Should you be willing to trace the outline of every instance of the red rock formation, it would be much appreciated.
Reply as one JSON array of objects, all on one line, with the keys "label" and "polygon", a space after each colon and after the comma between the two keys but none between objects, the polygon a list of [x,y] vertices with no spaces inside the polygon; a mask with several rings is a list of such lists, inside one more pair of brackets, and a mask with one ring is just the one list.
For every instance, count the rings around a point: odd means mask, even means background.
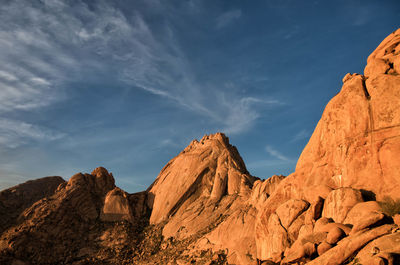
[{"label": "red rock formation", "polygon": [[[0,258],[4,256],[35,263],[44,264],[68,263],[79,255],[79,250],[85,247],[96,249],[94,237],[101,235],[103,226],[96,225],[101,214],[103,219],[114,221],[132,218],[125,215],[130,213],[130,206],[126,204],[127,199],[119,204],[119,199],[111,198],[118,192],[114,192],[114,177],[103,168],[97,168],[90,174],[79,173],[72,176],[68,182],[62,182],[54,193],[42,198],[23,211],[14,225],[0,236]],[[44,185],[51,184],[51,179],[43,180]],[[116,215],[110,216],[110,211]]]},{"label": "red rock formation", "polygon": [[[295,172],[288,177],[274,176],[266,180],[259,180],[249,174],[237,150],[223,133],[205,136],[199,141],[195,140],[163,168],[154,183],[144,192],[129,194],[115,186],[113,175],[103,168],[97,168],[90,174],[77,173],[66,183],[60,178],[47,178],[23,184],[0,193],[0,211],[5,217],[0,220],[0,229],[6,230],[0,234],[0,263],[75,264],[206,264],[256,264],[262,262],[284,264],[348,264],[353,257],[365,264],[400,264],[398,243],[400,236],[398,211],[386,211],[387,207],[381,200],[384,196],[399,197],[400,179],[400,71],[400,30],[396,30],[369,56],[364,76],[346,74],[341,92],[329,102],[310,140],[300,157]],[[398,207],[395,200],[389,200],[393,207]]]},{"label": "red rock formation", "polygon": [[[327,105],[315,130],[298,161],[295,172],[282,181],[275,191],[263,206],[257,219],[256,229],[257,245],[257,255],[259,259],[280,262],[286,247],[282,245],[279,250],[272,253],[269,246],[274,243],[274,235],[270,232],[269,221],[279,206],[290,199],[295,199],[316,200],[312,195],[312,191],[319,192],[317,185],[335,189],[328,195],[320,195],[326,198],[323,215],[334,218],[337,222],[343,222],[349,210],[362,199],[360,195],[349,197],[350,190],[360,190],[364,197],[369,196],[379,200],[386,196],[399,197],[400,177],[400,118],[400,29],[388,36],[369,57],[365,71],[365,75],[347,74],[343,80],[344,84],[339,94],[334,97]],[[376,218],[371,223],[383,218],[381,214],[375,214]],[[346,187],[348,192],[344,193],[340,191],[342,187]]]},{"label": "red rock formation", "polygon": [[152,212],[150,219],[150,223],[159,223],[175,213],[183,204],[189,204],[201,197],[211,201],[217,202],[225,195],[242,194],[246,194],[250,193],[252,185],[255,179],[248,174],[246,167],[236,148],[229,144],[229,140],[222,132],[217,134],[203,137],[200,141],[194,140],[176,157],[169,162],[162,170],[154,183],[149,190],[149,195],[154,197],[153,201],[149,201]]},{"label": "red rock formation", "polygon": [[388,195],[395,197],[400,196],[397,190],[400,188],[400,160],[398,159],[400,151],[400,31],[399,29],[388,36],[369,57],[365,69],[365,75],[346,75],[341,92],[329,102],[309,142],[303,151],[297,163],[296,175],[304,174],[303,180],[306,185],[317,184],[325,184],[335,188],[349,186],[374,192],[378,198]]},{"label": "red rock formation", "polygon": [[55,177],[47,177],[28,181],[22,184],[10,188],[0,192],[0,235],[7,227],[14,225],[16,221],[18,216],[27,208],[37,201],[45,197],[52,196],[59,185],[65,182],[61,177],[53,176]]},{"label": "red rock formation", "polygon": [[[248,256],[255,256],[254,225],[257,210],[247,200],[252,192],[253,183],[256,179],[247,172],[245,165],[236,148],[229,144],[229,140],[222,132],[212,135],[205,136],[199,141],[195,140],[165,166],[149,190],[149,196],[155,196],[152,205],[151,223],[158,223],[166,221],[163,231],[164,238],[184,239],[196,235],[203,234],[202,239],[206,238],[207,245],[200,242],[195,242],[194,247],[204,250],[211,249],[216,250],[227,249],[236,254],[228,257],[228,261],[235,263],[247,263]],[[237,237],[235,241],[231,241],[230,232],[233,228]],[[267,192],[258,190],[259,195]]]}]

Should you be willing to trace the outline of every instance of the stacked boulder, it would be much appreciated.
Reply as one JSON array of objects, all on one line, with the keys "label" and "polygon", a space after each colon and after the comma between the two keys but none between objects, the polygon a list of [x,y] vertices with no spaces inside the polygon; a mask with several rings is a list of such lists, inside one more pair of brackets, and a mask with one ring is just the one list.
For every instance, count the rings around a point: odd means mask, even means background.
[{"label": "stacked boulder", "polygon": [[[369,57],[364,75],[348,74],[343,78],[343,88],[328,104],[314,132],[299,159],[294,173],[282,180],[274,192],[265,202],[260,209],[256,224],[257,258],[262,261],[268,261],[278,263],[292,263],[308,261],[312,264],[342,264],[353,258],[370,241],[395,232],[396,226],[392,223],[398,218],[385,215],[377,201],[382,201],[387,196],[399,199],[400,176],[400,130],[400,29],[388,36]],[[375,260],[389,263],[396,257],[391,251],[391,255],[374,256]],[[288,211],[292,214],[281,215],[283,205],[297,210]],[[364,255],[356,258],[367,264],[367,259]],[[298,216],[292,221],[292,215]]]},{"label": "stacked boulder", "polygon": [[[368,243],[385,235],[391,235],[392,241],[400,237],[400,232],[390,216],[385,215],[379,203],[375,201],[364,201],[362,191],[347,187],[333,190],[326,194],[327,188],[321,193],[314,193],[319,194],[317,198],[308,196],[308,191],[304,192],[303,199],[291,199],[280,205],[269,217],[267,225],[268,229],[268,243],[265,247],[270,262],[285,264],[343,264],[353,258],[356,253]],[[385,264],[395,259],[395,255],[390,252],[381,251],[379,257]],[[374,256],[369,257],[363,252],[361,259],[365,262],[373,262],[369,260],[379,260]],[[365,264],[382,264],[380,263],[361,263]],[[327,196],[321,197],[323,193]]]}]

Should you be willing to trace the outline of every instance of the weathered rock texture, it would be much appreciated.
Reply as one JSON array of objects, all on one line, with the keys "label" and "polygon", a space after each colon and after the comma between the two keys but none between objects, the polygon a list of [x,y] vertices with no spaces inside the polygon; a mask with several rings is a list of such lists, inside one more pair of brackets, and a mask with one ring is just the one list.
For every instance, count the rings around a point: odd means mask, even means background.
[{"label": "weathered rock texture", "polygon": [[[115,240],[122,237],[123,247],[131,245],[128,231],[134,229],[130,227],[117,232],[113,230],[114,224],[106,222],[127,220],[133,222],[133,211],[127,194],[115,187],[113,176],[103,168],[97,168],[90,174],[75,174],[67,183],[59,178],[46,178],[39,181],[43,186],[47,186],[49,190],[44,189],[44,196],[38,196],[34,194],[26,199],[27,201],[38,200],[33,204],[26,207],[13,225],[0,236],[0,264],[11,264],[11,260],[17,260],[39,264],[48,264],[71,263],[78,258],[83,260],[88,256],[95,256],[109,248],[107,241],[111,237]],[[119,248],[122,242],[113,242],[113,248]],[[55,182],[60,184],[56,190],[51,188]],[[20,189],[20,185],[10,190]]]},{"label": "weathered rock texture", "polygon": [[65,182],[61,177],[47,177],[34,180],[28,181],[24,183],[0,192],[0,234],[7,228],[12,225],[16,222],[18,216],[27,208],[37,201],[45,197],[51,196],[55,191],[59,185]]},{"label": "weathered rock texture", "polygon": [[230,145],[227,137],[224,134],[218,133],[217,134],[203,137],[200,141],[195,140],[176,157],[169,162],[162,170],[160,174],[149,190],[149,196],[153,196],[154,199],[150,206],[153,210],[150,219],[150,223],[158,223],[175,214],[178,209],[184,204],[188,205],[199,198],[205,198],[212,202],[217,202],[225,195],[249,195],[255,178],[249,175],[244,163],[236,148]]},{"label": "weathered rock texture", "polygon": [[[216,251],[220,249],[228,249],[228,262],[246,264],[255,259],[255,241],[254,226],[257,210],[248,200],[252,192],[253,184],[256,178],[249,175],[244,163],[236,148],[229,143],[229,139],[221,132],[214,135],[206,135],[199,141],[195,140],[163,168],[156,180],[148,191],[153,200],[149,201],[152,212],[150,219],[150,223],[156,224],[167,220],[162,233],[165,238],[173,238],[182,240],[186,238],[202,234],[201,238],[206,239],[207,244],[195,243],[197,249],[212,249]],[[268,197],[267,191],[274,189],[273,187],[258,180],[258,191],[253,191],[254,196]],[[232,241],[230,235],[233,228],[237,239]],[[279,182],[279,178],[273,182]]]},{"label": "weathered rock texture", "polygon": [[199,141],[195,140],[163,168],[153,184],[145,192],[129,194],[115,186],[113,175],[103,168],[97,168],[90,174],[77,173],[67,182],[58,177],[45,178],[16,186],[0,193],[0,264],[219,264],[379,264],[400,264],[400,200],[384,199],[384,195],[399,198],[400,177],[400,29],[386,38],[368,59],[364,75],[346,74],[341,92],[329,102],[310,140],[300,157],[295,172],[288,177],[274,176],[266,180],[261,180],[249,174],[237,150],[223,133],[205,136]]},{"label": "weathered rock texture", "polygon": [[302,179],[307,186],[314,184],[325,184],[331,187],[350,187],[374,192],[379,199],[386,195],[395,197],[399,196],[400,181],[398,177],[400,172],[400,162],[398,158],[400,153],[400,83],[400,29],[388,36],[368,58],[364,76],[356,74],[346,76],[341,92],[329,102],[309,142],[303,151],[297,163],[296,174],[303,175]]},{"label": "weathered rock texture", "polygon": [[[322,217],[330,218],[339,225],[347,224],[353,227],[351,238],[356,234],[366,238],[374,232],[364,232],[370,227],[389,222],[381,212],[373,208],[377,205],[359,204],[365,200],[381,200],[386,196],[399,198],[400,178],[400,111],[400,29],[388,36],[368,58],[365,75],[348,74],[344,77],[342,89],[328,104],[313,134],[298,161],[295,172],[280,182],[275,191],[262,206],[257,217],[256,225],[257,257],[261,260],[280,262],[284,256],[285,245],[280,243],[284,235],[277,238],[271,230],[270,220],[279,210],[279,206],[291,200],[304,199],[312,205],[320,198],[324,203]],[[353,254],[363,247],[365,242],[349,240],[348,245],[338,243],[338,248],[324,240],[323,245],[318,247],[320,254],[324,253],[315,264],[339,264],[344,261],[332,263],[337,255],[342,255],[339,244],[348,255]],[[311,215],[303,220],[304,225],[313,226],[315,222]],[[272,240],[280,241],[273,246],[280,246],[272,252],[270,247]],[[325,258],[329,253],[334,253],[332,257]],[[352,253],[348,253],[350,244]],[[361,220],[354,220],[362,216]],[[316,187],[328,187],[322,189]]]}]

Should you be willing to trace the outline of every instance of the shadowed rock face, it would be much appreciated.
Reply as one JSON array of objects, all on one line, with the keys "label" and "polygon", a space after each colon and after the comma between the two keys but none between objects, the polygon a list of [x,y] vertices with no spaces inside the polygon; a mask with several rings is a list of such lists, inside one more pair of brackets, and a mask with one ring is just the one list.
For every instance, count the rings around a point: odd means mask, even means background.
[{"label": "shadowed rock face", "polygon": [[54,176],[56,177],[46,177],[35,180],[31,180],[24,183],[0,192],[0,233],[10,226],[14,225],[18,217],[25,209],[29,207],[35,202],[45,197],[52,196],[59,185],[65,182],[61,177]]},{"label": "shadowed rock face", "polygon": [[[22,260],[43,264],[67,263],[80,255],[79,251],[85,247],[94,251],[98,249],[96,238],[100,238],[105,229],[99,222],[102,218],[106,221],[118,221],[127,220],[132,221],[132,213],[127,195],[120,190],[116,190],[113,175],[103,168],[97,168],[90,174],[79,173],[72,176],[68,182],[58,179],[42,179],[40,184],[49,188],[53,182],[61,182],[53,194],[49,193],[41,198],[33,196],[25,199],[29,201],[39,199],[22,211],[13,227],[4,232],[0,238],[0,257],[12,256]],[[9,261],[0,259],[0,263],[6,263]]]}]

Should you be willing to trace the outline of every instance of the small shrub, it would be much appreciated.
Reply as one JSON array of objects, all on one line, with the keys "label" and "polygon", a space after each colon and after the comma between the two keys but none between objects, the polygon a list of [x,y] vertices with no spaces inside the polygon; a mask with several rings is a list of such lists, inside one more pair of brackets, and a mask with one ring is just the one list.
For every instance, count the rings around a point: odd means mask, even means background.
[{"label": "small shrub", "polygon": [[354,258],[352,261],[351,265],[361,265],[361,263],[359,263],[359,259],[358,258]]},{"label": "small shrub", "polygon": [[384,213],[388,216],[393,216],[397,214],[400,214],[400,199],[398,199],[394,200],[394,199],[388,196],[385,196],[381,202],[379,202],[379,203],[382,208],[383,213]]}]

